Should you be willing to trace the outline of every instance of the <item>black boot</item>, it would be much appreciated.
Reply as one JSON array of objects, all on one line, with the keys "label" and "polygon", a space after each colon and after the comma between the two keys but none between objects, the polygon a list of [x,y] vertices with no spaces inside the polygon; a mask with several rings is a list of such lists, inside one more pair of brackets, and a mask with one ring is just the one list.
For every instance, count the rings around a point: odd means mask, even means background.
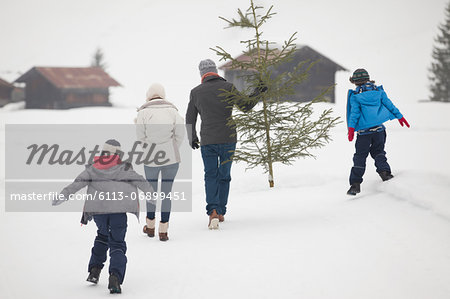
[{"label": "black boot", "polygon": [[117,293],[119,294],[121,293],[121,289],[118,277],[114,274],[110,274],[109,279],[108,289],[109,289],[111,294]]},{"label": "black boot", "polygon": [[355,194],[360,193],[360,183],[353,183],[350,188],[347,192],[348,195],[357,195]]},{"label": "black boot", "polygon": [[392,179],[394,176],[390,173],[392,172],[386,171],[383,171],[379,172],[379,174],[382,180],[385,181]]},{"label": "black boot", "polygon": [[92,283],[97,284],[98,282],[101,271],[101,268],[99,267],[95,267],[95,266],[91,268],[89,275],[87,279],[87,281]]}]

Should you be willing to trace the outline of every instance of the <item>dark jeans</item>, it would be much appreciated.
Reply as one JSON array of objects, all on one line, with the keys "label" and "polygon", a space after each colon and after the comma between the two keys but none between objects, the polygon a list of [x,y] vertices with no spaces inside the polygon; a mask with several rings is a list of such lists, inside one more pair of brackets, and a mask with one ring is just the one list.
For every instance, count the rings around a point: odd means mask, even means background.
[{"label": "dark jeans", "polygon": [[355,183],[362,183],[366,165],[366,159],[370,152],[371,157],[375,160],[376,171],[379,172],[384,171],[391,171],[389,164],[387,162],[386,153],[384,150],[386,139],[386,131],[384,130],[380,132],[376,132],[365,135],[358,135],[355,143],[356,151],[353,158],[354,165],[352,167],[349,180],[350,184]]},{"label": "dark jeans", "polygon": [[222,215],[226,215],[226,207],[228,200],[229,189],[231,178],[230,174],[232,163],[230,159],[233,154],[236,147],[236,143],[228,143],[224,144],[217,144],[201,145],[201,151],[204,164],[204,170],[205,174],[204,176],[207,207],[206,205],[207,214],[210,215],[215,208],[217,213]]},{"label": "dark jeans", "polygon": [[[161,174],[161,192],[164,197],[161,204],[161,222],[165,223],[169,221],[171,208],[171,201],[172,195],[171,193],[174,180],[179,168],[179,163],[175,163],[170,165],[155,167],[144,166],[145,174],[148,181],[152,186],[156,193],[158,189],[158,182],[160,172]],[[151,202],[147,201],[147,218],[154,219],[155,217],[156,204]]]},{"label": "dark jeans", "polygon": [[116,214],[112,214],[94,215],[93,218],[98,228],[96,237],[91,252],[91,256],[88,267],[89,273],[93,266],[101,267],[102,269],[107,258],[107,252],[109,248],[110,261],[109,273],[114,274],[119,278],[119,282],[122,284],[125,274],[127,260],[126,253],[127,248],[125,240],[125,237],[127,229],[127,217],[126,213],[118,213]]}]

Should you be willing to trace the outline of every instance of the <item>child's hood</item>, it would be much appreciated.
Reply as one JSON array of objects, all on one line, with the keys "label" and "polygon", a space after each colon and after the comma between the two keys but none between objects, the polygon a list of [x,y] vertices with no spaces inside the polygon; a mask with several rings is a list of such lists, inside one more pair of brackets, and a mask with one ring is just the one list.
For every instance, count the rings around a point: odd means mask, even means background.
[{"label": "child's hood", "polygon": [[356,99],[361,105],[368,106],[379,106],[382,99],[382,96],[384,91],[380,90],[372,90],[370,91],[365,91],[361,93],[357,94],[354,93],[352,96],[356,98]]},{"label": "child's hood", "polygon": [[359,94],[356,94],[354,95],[357,99],[362,105],[374,106],[378,106],[380,102],[381,98],[381,92],[379,91],[374,91],[366,91]]}]

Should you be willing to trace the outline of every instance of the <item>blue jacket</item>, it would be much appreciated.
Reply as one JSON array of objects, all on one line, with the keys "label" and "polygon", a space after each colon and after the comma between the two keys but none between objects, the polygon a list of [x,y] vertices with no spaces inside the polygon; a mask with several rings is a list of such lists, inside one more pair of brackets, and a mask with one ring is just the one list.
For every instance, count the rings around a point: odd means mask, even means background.
[{"label": "blue jacket", "polygon": [[369,128],[380,125],[389,120],[395,119],[399,119],[403,117],[398,108],[397,109],[387,96],[382,86],[373,86],[377,89],[369,90],[358,93],[354,90],[348,90],[347,109],[347,123],[348,127],[355,128],[356,131]]}]

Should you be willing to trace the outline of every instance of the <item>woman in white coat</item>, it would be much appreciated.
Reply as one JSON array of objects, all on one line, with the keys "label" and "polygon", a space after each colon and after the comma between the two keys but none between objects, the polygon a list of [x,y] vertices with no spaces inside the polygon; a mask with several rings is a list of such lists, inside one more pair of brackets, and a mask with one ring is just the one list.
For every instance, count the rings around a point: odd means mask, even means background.
[{"label": "woman in white coat", "polygon": [[[179,148],[184,137],[185,132],[184,121],[175,105],[166,100],[165,90],[161,84],[156,83],[151,85],[146,94],[146,102],[138,110],[136,121],[137,140],[148,146],[143,147],[145,158],[149,150],[153,150],[153,153],[164,152],[165,156],[163,160],[152,161],[144,163],[144,167],[146,178],[152,186],[155,191],[157,190],[159,176],[161,175],[161,189],[159,193],[162,197],[161,212],[161,218],[158,229],[160,241],[168,241],[168,227],[171,208],[172,186],[179,167],[180,159]],[[146,224],[142,230],[150,237],[154,237],[156,224],[155,215],[155,204],[147,204],[147,211]]]}]

